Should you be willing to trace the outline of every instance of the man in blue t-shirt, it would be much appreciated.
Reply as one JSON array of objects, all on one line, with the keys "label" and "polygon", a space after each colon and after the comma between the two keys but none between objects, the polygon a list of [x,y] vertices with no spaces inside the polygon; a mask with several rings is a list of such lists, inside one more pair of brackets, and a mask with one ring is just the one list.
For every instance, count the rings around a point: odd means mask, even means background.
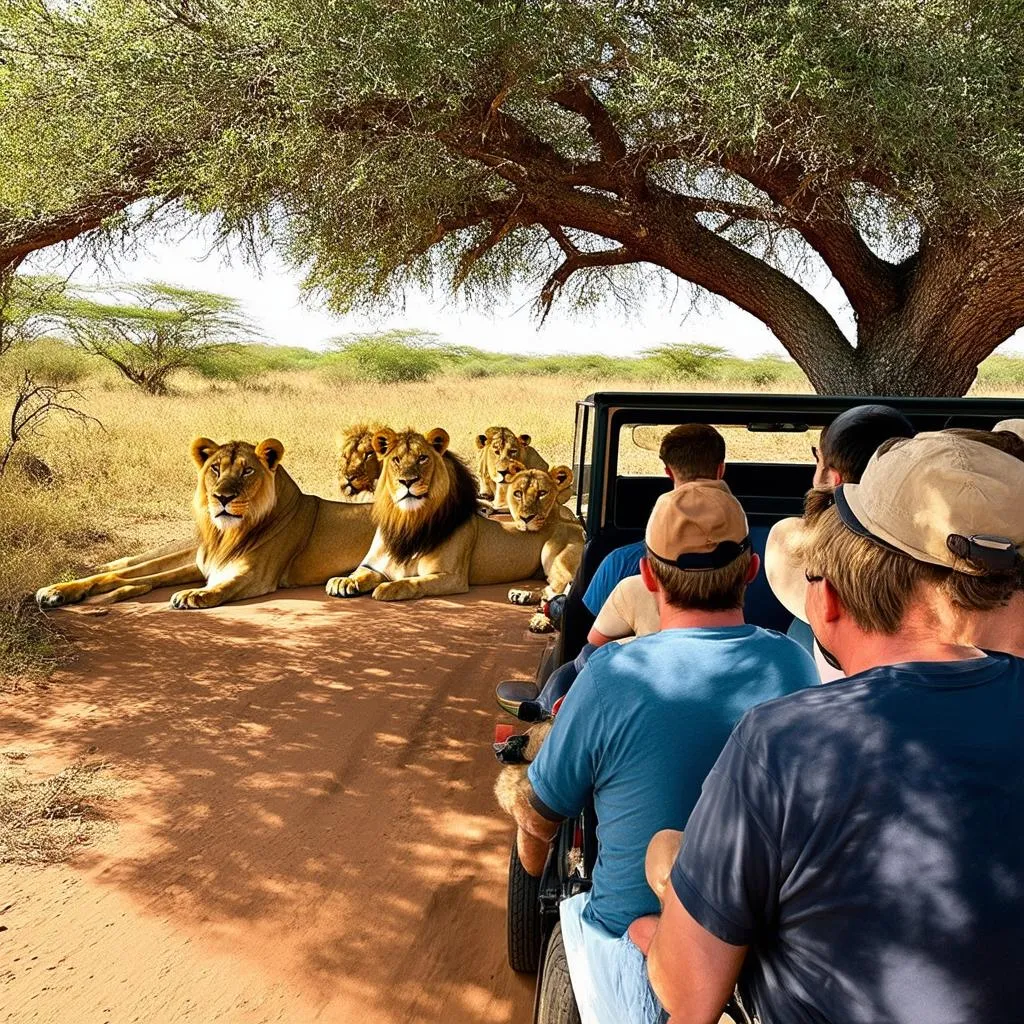
[{"label": "man in blue t-shirt", "polygon": [[618,1024],[655,1021],[660,1011],[649,988],[642,954],[625,934],[630,921],[657,908],[657,901],[645,882],[644,857],[647,842],[660,828],[680,828],[698,798],[701,783],[741,714],[751,706],[816,682],[812,660],[797,644],[780,635],[743,623],[743,591],[758,569],[742,508],[722,481],[699,480],[685,484],[659,498],[646,529],[647,554],[641,565],[643,580],[658,602],[661,631],[623,645],[610,644],[596,652],[566,697],[550,733],[527,774],[533,791],[518,813],[520,858],[528,871],[539,874],[559,821],[577,814],[593,799],[599,824],[598,855],[591,891],[563,902],[560,909],[562,934],[577,1002],[584,1024]]},{"label": "man in blue t-shirt", "polygon": [[[659,456],[674,487],[696,479],[721,480],[725,471],[725,440],[711,424],[689,423],[672,428],[663,438],[659,450]],[[595,572],[583,597],[583,602],[591,613],[596,616],[618,582],[627,577],[637,575],[640,571],[639,564],[645,553],[645,542],[641,541],[614,549],[602,561]]]},{"label": "man in blue t-shirt", "polygon": [[971,1024],[1024,1017],[1024,827],[1024,661],[949,641],[937,610],[948,601],[968,611],[1004,604],[1022,584],[1024,465],[1011,455],[963,436],[927,433],[883,446],[859,482],[808,495],[801,557],[808,582],[806,609],[815,633],[840,662],[848,678],[767,703],[745,714],[706,781],[673,868],[649,959],[650,980],[674,1024],[715,1019],[739,979],[739,995],[762,1024],[914,1023]]}]

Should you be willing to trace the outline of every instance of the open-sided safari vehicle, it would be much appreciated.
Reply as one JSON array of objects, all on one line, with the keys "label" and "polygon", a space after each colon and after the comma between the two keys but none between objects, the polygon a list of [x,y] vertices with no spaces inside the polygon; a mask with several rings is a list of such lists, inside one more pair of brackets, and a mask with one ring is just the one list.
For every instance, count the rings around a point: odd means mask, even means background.
[{"label": "open-sided safari vehicle", "polygon": [[[753,549],[763,558],[768,531],[781,518],[800,514],[815,471],[812,450],[822,429],[847,408],[878,400],[902,410],[919,430],[936,430],[954,426],[991,429],[999,420],[1024,416],[1024,401],[1005,399],[885,399],[807,396],[625,393],[596,393],[577,403],[573,467],[577,483],[576,510],[585,527],[587,540],[581,565],[564,607],[560,631],[537,677],[540,686],[554,667],[576,658],[595,619],[581,599],[602,558],[615,548],[642,539],[647,518],[658,496],[671,486],[657,455],[661,437],[673,426],[691,421],[715,425],[725,437],[727,454],[726,481],[747,512]],[[527,875],[519,862],[513,841],[509,865],[507,919],[509,964],[517,972],[538,972],[535,1006],[536,1024],[579,1022],[557,920],[560,900],[589,887],[597,850],[596,822],[592,809],[562,827],[540,880]],[[772,595],[762,572],[749,589],[744,607],[748,622],[785,632],[792,618]]]}]

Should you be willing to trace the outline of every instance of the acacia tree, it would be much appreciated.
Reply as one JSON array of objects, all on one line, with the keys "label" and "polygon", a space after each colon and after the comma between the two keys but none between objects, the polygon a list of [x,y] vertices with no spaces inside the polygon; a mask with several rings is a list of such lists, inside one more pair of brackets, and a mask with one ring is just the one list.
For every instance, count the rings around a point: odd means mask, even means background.
[{"label": "acacia tree", "polygon": [[[516,280],[535,281],[542,313],[558,295],[585,302],[597,291],[633,288],[655,267],[744,308],[769,326],[821,392],[961,395],[972,383],[978,362],[1024,323],[1023,115],[1019,69],[1024,63],[1024,33],[1017,3],[988,0],[798,0],[782,5],[767,0],[490,0],[394,0],[386,4],[308,0],[153,0],[152,15],[216,48],[220,67],[250,88],[250,101],[227,146],[202,153],[203,183],[190,190],[196,210],[221,212],[226,231],[261,223],[342,309],[392,298],[411,282],[449,281],[478,297],[504,292]],[[852,342],[803,284],[803,270],[824,264],[843,288],[857,324]]]},{"label": "acacia tree", "polygon": [[[47,137],[62,154],[108,134],[119,143],[96,153],[148,154],[157,164],[145,194],[180,197],[195,213],[216,215],[225,234],[269,234],[339,310],[399,298],[407,285],[445,281],[482,302],[524,281],[535,285],[542,314],[556,298],[584,303],[611,291],[628,299],[657,271],[743,307],[771,329],[821,392],[963,394],[981,360],[1024,323],[1024,285],[1018,270],[1024,250],[1024,117],[1019,70],[1024,64],[1024,29],[1015,0],[579,0],[388,0],[331,0],[80,0],[72,5],[20,0],[15,6],[35,11],[33,51],[13,32],[17,75],[43,75],[62,112],[91,95],[81,118],[69,113]],[[805,286],[806,274],[824,265],[843,288],[857,325],[852,341]],[[23,177],[47,166],[29,131],[22,131]],[[67,32],[52,33],[53,10],[69,11]],[[36,103],[24,125],[43,122],[47,106]],[[90,104],[104,114],[91,126]]]},{"label": "acacia tree", "polygon": [[64,328],[80,348],[109,362],[127,379],[151,394],[167,394],[169,377],[176,371],[193,366],[200,357],[225,346],[251,340],[254,334],[251,325],[240,313],[237,301],[225,296],[154,282],[148,284],[119,286],[117,290],[133,301],[129,303],[100,302],[82,296],[66,298],[59,315]]}]

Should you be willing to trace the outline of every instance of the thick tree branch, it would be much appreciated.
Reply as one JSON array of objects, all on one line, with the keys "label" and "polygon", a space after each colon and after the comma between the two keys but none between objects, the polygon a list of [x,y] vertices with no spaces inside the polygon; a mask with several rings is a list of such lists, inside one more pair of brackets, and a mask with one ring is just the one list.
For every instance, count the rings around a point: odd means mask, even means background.
[{"label": "thick tree branch", "polygon": [[550,95],[550,99],[560,107],[578,114],[586,120],[588,131],[598,148],[604,163],[611,169],[626,159],[627,147],[606,108],[596,97],[588,84],[580,81],[571,81]]}]

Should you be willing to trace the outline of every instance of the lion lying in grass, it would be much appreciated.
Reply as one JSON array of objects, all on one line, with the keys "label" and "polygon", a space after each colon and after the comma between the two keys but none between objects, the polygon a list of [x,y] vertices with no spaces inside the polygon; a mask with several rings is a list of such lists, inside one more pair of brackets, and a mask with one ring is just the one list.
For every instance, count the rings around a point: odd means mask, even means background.
[{"label": "lion lying in grass", "polygon": [[209,608],[228,602],[265,595],[279,588],[323,584],[333,573],[349,571],[359,560],[373,536],[371,506],[328,501],[302,492],[280,464],[284,449],[280,441],[271,438],[256,445],[238,441],[220,445],[207,438],[197,438],[190,449],[199,474],[192,507],[199,538],[190,542],[173,544],[107,564],[88,577],[43,588],[35,596],[41,609],[77,603],[92,595],[107,594],[112,602],[143,595],[157,587],[201,583],[202,585],[174,592],[169,603],[176,609]]},{"label": "lion lying in grass", "polygon": [[351,575],[335,577],[326,584],[329,596],[350,597],[370,593],[376,600],[397,600],[468,592],[469,586],[507,582],[555,573],[551,586],[562,586],[571,579],[583,548],[583,530],[558,518],[519,523],[502,523],[479,516],[475,480],[463,461],[448,450],[450,436],[439,427],[425,436],[410,430],[400,434],[385,429],[374,437],[374,447],[384,461],[372,512],[377,531],[359,567]]},{"label": "lion lying in grass", "polygon": [[337,469],[339,490],[344,502],[372,502],[375,488],[381,469],[379,457],[373,447],[373,436],[385,428],[380,424],[360,424],[347,429],[338,439]]},{"label": "lion lying in grass", "polygon": [[505,489],[506,478],[509,474],[509,460],[515,460],[523,464],[525,468],[548,470],[548,462],[532,447],[530,434],[517,434],[508,427],[492,426],[476,437],[476,445],[479,451],[477,468],[481,497],[492,501],[495,508],[507,508]]}]

